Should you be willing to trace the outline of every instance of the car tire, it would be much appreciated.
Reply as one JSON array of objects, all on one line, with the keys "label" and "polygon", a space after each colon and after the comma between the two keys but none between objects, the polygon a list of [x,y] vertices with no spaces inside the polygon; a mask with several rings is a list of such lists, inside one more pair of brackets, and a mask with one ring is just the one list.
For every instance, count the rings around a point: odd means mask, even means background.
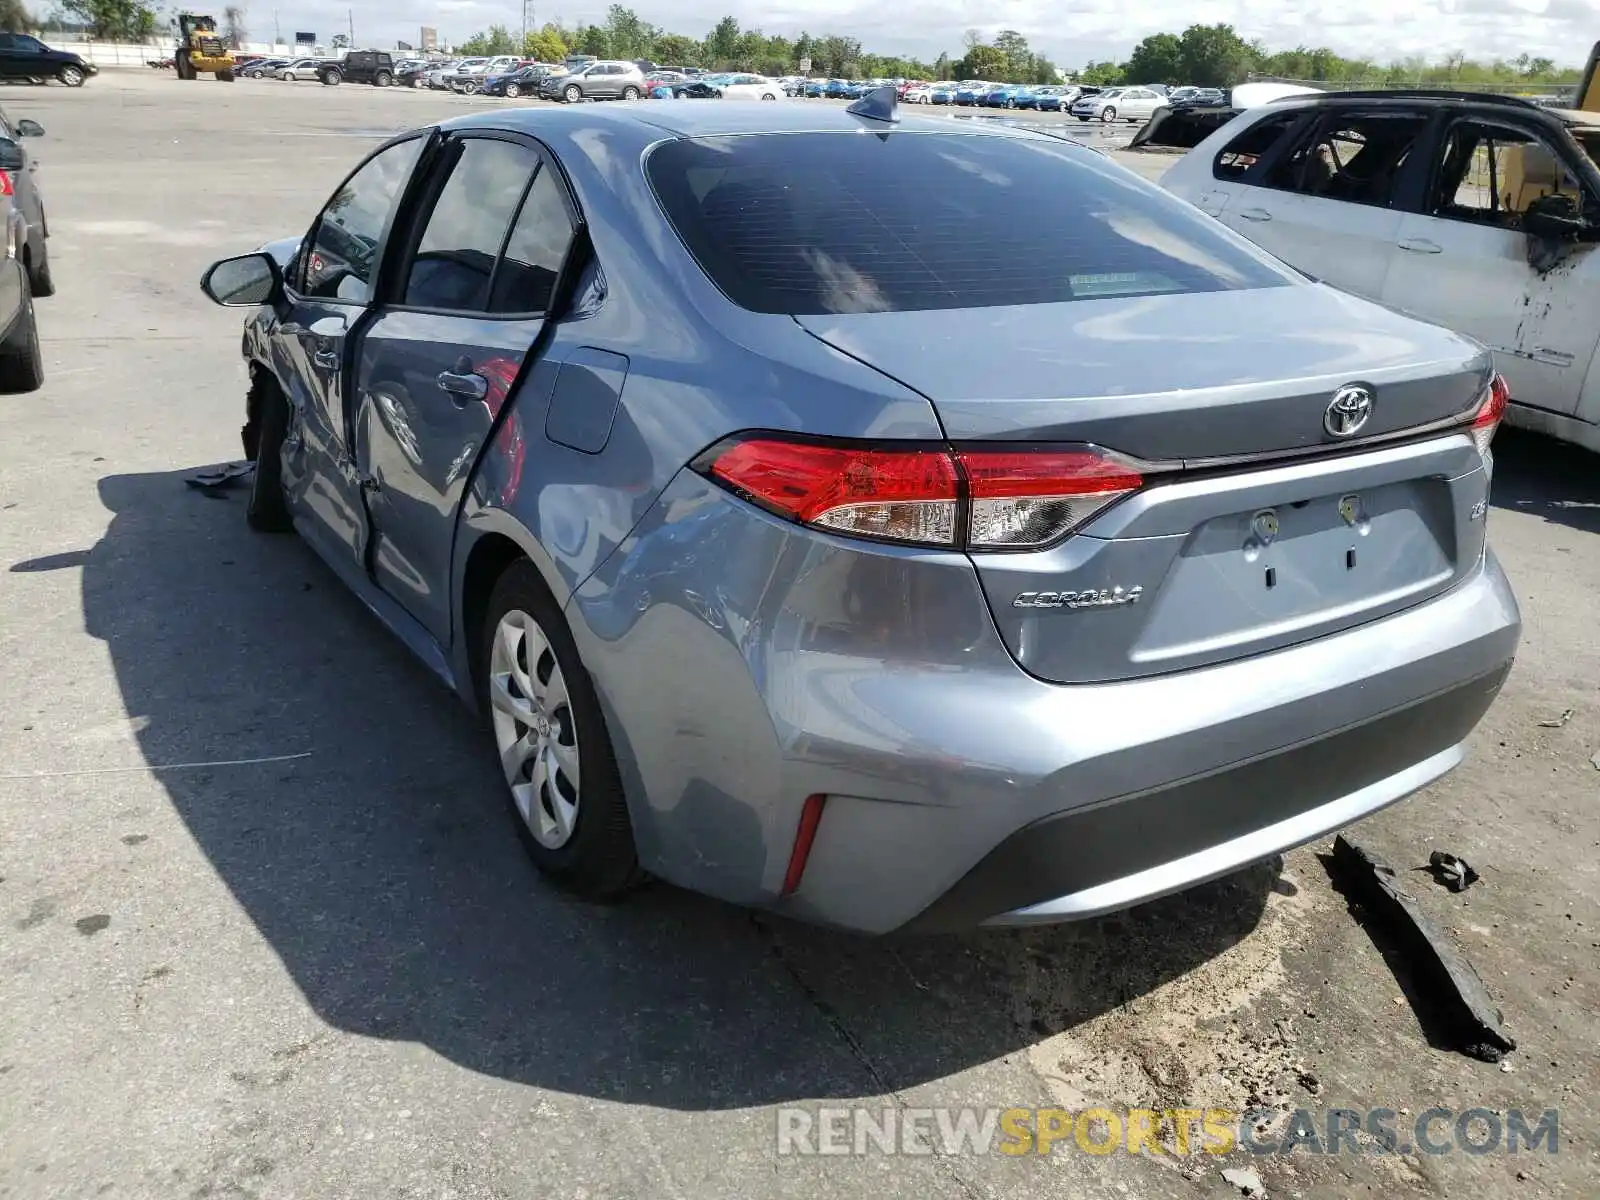
[{"label": "car tire", "polygon": [[22,304],[15,324],[0,347],[0,392],[13,393],[33,392],[39,389],[44,381],[42,353],[38,338],[32,290],[24,271],[22,289]]},{"label": "car tire", "polygon": [[284,533],[292,531],[293,525],[284,495],[282,481],[282,452],[287,433],[289,409],[287,401],[276,384],[264,370],[255,370],[247,403],[248,424],[242,434],[246,455],[254,461],[251,489],[246,508],[246,522],[251,529],[264,533]]},{"label": "car tire", "polygon": [[[643,881],[619,770],[596,692],[557,604],[532,563],[518,559],[501,575],[490,596],[480,634],[476,664],[477,691],[491,744],[507,784],[505,793],[520,841],[538,869],[559,886],[588,900],[613,900]],[[525,714],[542,722],[547,734],[517,717]],[[539,783],[539,766],[555,772]],[[576,781],[567,772],[575,765]]]},{"label": "car tire", "polygon": [[621,98],[626,101],[634,101],[640,98],[641,92],[639,88],[633,85],[629,85],[624,87],[621,94]]},{"label": "car tire", "polygon": [[519,85],[512,83],[507,83],[504,88],[504,96],[508,99],[515,99],[519,98],[521,94]]},{"label": "car tire", "polygon": [[374,85],[380,88],[386,88],[392,85],[393,81],[393,77],[388,71],[379,71],[374,78]]},{"label": "car tire", "polygon": [[1117,109],[1113,106],[1108,106],[1100,111],[1100,121],[1105,124],[1109,124],[1113,122],[1117,119]]},{"label": "car tire", "polygon": [[412,81],[412,87],[416,89],[425,89],[429,87],[429,83],[426,77],[418,75],[414,77]]},{"label": "car tire", "polygon": [[578,85],[574,84],[566,87],[563,91],[563,97],[566,103],[577,103],[583,99],[583,94],[581,89]]},{"label": "car tire", "polygon": [[61,67],[56,76],[60,83],[68,87],[75,88],[83,86],[86,78],[84,71],[76,66],[69,64]]},{"label": "car tire", "polygon": [[323,71],[320,77],[321,83],[325,86],[338,86],[342,81],[342,75],[339,71],[333,70]]},{"label": "car tire", "polygon": [[48,256],[48,245],[46,239],[40,238],[40,252],[36,263],[29,255],[27,274],[29,278],[29,285],[33,296],[42,298],[53,296],[55,292]]}]

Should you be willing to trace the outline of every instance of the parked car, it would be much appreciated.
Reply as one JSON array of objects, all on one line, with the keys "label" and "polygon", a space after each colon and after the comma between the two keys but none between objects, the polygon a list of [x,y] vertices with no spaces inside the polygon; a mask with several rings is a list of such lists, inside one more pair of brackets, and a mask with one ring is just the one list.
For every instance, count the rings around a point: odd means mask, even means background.
[{"label": "parked car", "polygon": [[1600,330],[1600,262],[1591,248],[1600,240],[1600,114],[1547,109],[1507,97],[1442,93],[1330,93],[1284,99],[1248,110],[1208,137],[1170,169],[1162,181],[1174,192],[1287,262],[1336,287],[1469,335],[1491,348],[1511,391],[1510,421],[1600,451],[1600,370],[1595,369]]},{"label": "parked car", "polygon": [[1148,87],[1108,88],[1093,95],[1081,97],[1070,106],[1070,113],[1083,121],[1095,119],[1105,123],[1120,121],[1146,121],[1165,101],[1164,94]]},{"label": "parked car", "polygon": [[485,78],[480,90],[483,95],[514,99],[524,95],[538,95],[541,81],[551,73],[550,65],[543,64],[532,64],[509,73]]},{"label": "parked car", "polygon": [[746,73],[735,73],[725,77],[724,81],[716,84],[723,98],[774,101],[786,98],[786,93],[776,81],[764,76]]},{"label": "parked car", "polygon": [[435,63],[413,78],[413,87],[424,87],[434,90],[448,90],[447,80],[459,67],[463,60],[450,60]]},{"label": "parked car", "polygon": [[391,86],[396,81],[396,65],[392,55],[385,51],[362,50],[351,50],[340,60],[328,63],[319,77],[325,85],[336,85],[344,81],[381,87]]},{"label": "parked car", "polygon": [[236,75],[243,78],[257,78],[266,75],[274,75],[278,69],[289,64],[292,60],[279,57],[271,57],[258,59],[250,62],[241,67],[236,67]]},{"label": "parked car", "polygon": [[547,99],[560,99],[570,103],[586,100],[602,100],[613,99],[634,100],[644,96],[644,74],[636,64],[624,61],[596,60],[563,76],[554,76],[542,81],[540,94]]},{"label": "parked car", "polygon": [[0,32],[0,81],[35,80],[46,82],[53,79],[69,87],[80,87],[98,72],[98,66],[75,53],[53,49],[28,33],[17,32]]},{"label": "parked car", "polygon": [[935,105],[952,105],[956,102],[957,92],[956,84],[939,84],[933,89],[930,95],[930,102]]},{"label": "parked car", "polygon": [[721,89],[703,79],[688,79],[680,83],[661,86],[654,89],[650,93],[654,98],[671,99],[721,99]]},{"label": "parked car", "polygon": [[958,89],[955,96],[955,104],[959,106],[981,106],[984,102],[984,98],[994,85],[979,83],[964,83]]},{"label": "parked car", "polygon": [[933,84],[925,83],[918,83],[908,86],[901,94],[901,100],[906,103],[923,104],[931,104],[933,94],[935,89]]},{"label": "parked car", "polygon": [[653,105],[483,112],[393,139],[366,156],[304,233],[211,266],[201,285],[215,301],[248,307],[245,451],[257,464],[246,512],[257,528],[294,529],[431,669],[485,716],[512,826],[541,870],[585,897],[616,897],[647,873],[742,904],[868,932],[1067,920],[1132,905],[1345,827],[1448,773],[1511,666],[1519,635],[1517,604],[1485,537],[1490,445],[1505,394],[1484,350],[1468,339],[1311,281],[1094,150],[1039,132],[905,116],[898,126],[835,108],[791,106]]},{"label": "parked car", "polygon": [[276,78],[283,81],[314,81],[320,78],[327,66],[324,60],[316,58],[300,58],[276,69],[275,74]]},{"label": "parked car", "polygon": [[984,106],[1011,109],[1025,107],[1024,100],[1032,93],[1032,88],[1024,85],[1006,85],[992,90],[985,94],[983,101]]},{"label": "parked car", "polygon": [[24,139],[43,136],[44,128],[29,118],[14,122],[0,111],[0,215],[4,222],[6,254],[0,265],[0,391],[12,393],[35,391],[44,383],[44,372],[33,305],[34,296],[50,296],[54,291],[48,256],[48,225],[35,177],[36,165],[22,143]]},{"label": "parked car", "polygon": [[1019,107],[1033,108],[1042,111],[1052,111],[1059,112],[1067,110],[1081,93],[1076,86],[1051,86],[1036,88],[1032,95],[1027,98],[1025,103],[1019,102]]}]

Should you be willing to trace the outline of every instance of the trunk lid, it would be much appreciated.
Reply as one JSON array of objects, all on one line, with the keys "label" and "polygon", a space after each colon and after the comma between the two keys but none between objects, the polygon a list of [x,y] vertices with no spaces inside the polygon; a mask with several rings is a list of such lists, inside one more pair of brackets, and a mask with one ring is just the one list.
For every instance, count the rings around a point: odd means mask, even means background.
[{"label": "trunk lid", "polygon": [[1489,381],[1489,355],[1468,340],[1320,285],[1018,307],[796,317],[809,333],[925,394],[952,442],[1089,442],[1162,467],[1144,489],[1104,511],[1059,544],[1039,551],[972,554],[999,630],[1021,666],[1042,678],[1062,682],[1106,681],[1190,669],[1315,638],[1416,605],[1452,586],[1482,561],[1488,478],[1483,459],[1464,431],[1376,445],[1347,444],[1327,431],[1323,421],[1335,391],[1352,382],[1369,388],[1374,404],[1359,439],[1397,434],[1467,414]]}]

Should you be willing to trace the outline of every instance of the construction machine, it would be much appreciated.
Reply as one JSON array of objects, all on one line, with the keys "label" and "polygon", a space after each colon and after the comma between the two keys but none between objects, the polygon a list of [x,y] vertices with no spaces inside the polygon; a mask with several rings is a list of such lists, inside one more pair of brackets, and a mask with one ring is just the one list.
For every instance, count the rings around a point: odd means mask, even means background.
[{"label": "construction machine", "polygon": [[233,82],[235,62],[232,50],[217,33],[216,21],[212,16],[187,13],[181,13],[174,19],[180,35],[174,57],[174,66],[179,79],[190,80],[202,73],[214,73],[218,81]]}]

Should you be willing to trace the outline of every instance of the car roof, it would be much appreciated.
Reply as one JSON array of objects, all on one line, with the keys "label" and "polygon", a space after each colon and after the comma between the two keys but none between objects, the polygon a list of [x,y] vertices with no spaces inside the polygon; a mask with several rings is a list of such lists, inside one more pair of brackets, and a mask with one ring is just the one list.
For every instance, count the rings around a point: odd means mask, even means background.
[{"label": "car roof", "polygon": [[1343,104],[1372,105],[1375,101],[1414,107],[1477,107],[1553,117],[1567,124],[1593,127],[1600,126],[1600,113],[1546,107],[1526,98],[1502,94],[1465,92],[1439,89],[1386,89],[1293,94],[1272,100],[1260,107],[1274,109],[1308,106],[1335,106]]},{"label": "car roof", "polygon": [[567,132],[622,127],[655,131],[668,136],[692,138],[727,134],[856,131],[878,133],[898,130],[951,135],[972,134],[1029,138],[1080,145],[1071,139],[1011,126],[919,116],[899,108],[900,122],[892,124],[854,116],[847,109],[808,105],[702,104],[669,104],[651,103],[508,108],[489,110],[443,122],[441,128],[503,128],[538,136],[541,130],[557,128]]}]

